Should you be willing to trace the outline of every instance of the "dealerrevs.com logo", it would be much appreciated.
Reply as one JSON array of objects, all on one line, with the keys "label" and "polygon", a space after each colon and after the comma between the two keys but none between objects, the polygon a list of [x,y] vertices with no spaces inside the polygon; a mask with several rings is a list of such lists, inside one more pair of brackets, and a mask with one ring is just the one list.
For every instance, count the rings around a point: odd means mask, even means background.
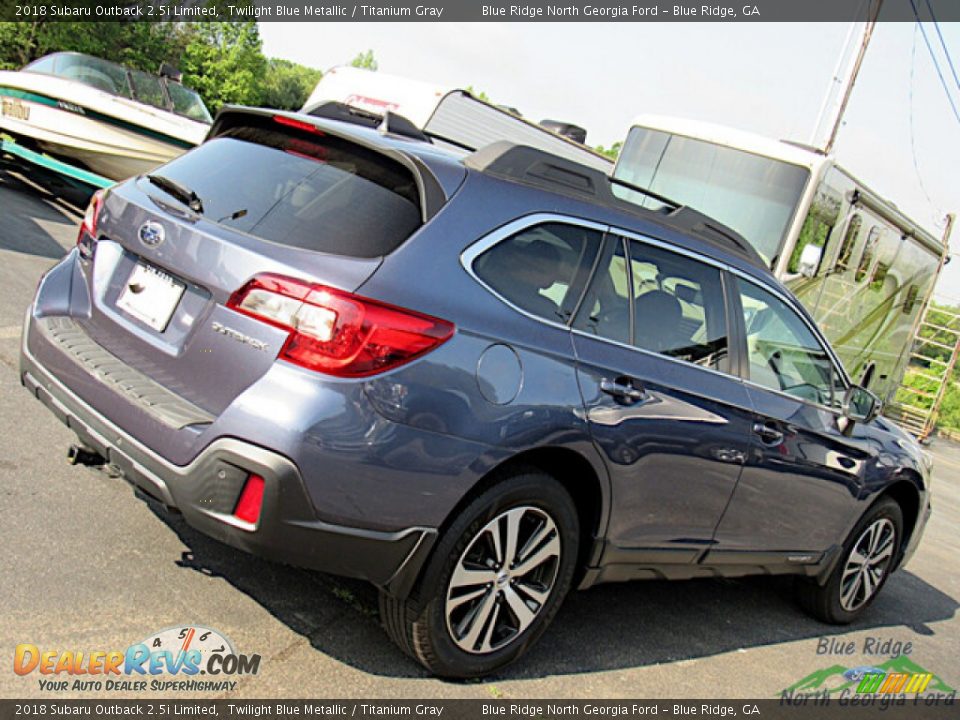
[{"label": "dealerrevs.com logo", "polygon": [[236,652],[231,642],[219,631],[201,626],[175,626],[154,633],[124,649],[50,650],[28,643],[17,644],[14,655],[14,672],[21,676],[36,676],[41,691],[106,691],[129,692],[144,691],[177,692],[226,691],[235,689],[237,681],[228,678],[258,674],[261,660],[260,654],[244,654]]}]

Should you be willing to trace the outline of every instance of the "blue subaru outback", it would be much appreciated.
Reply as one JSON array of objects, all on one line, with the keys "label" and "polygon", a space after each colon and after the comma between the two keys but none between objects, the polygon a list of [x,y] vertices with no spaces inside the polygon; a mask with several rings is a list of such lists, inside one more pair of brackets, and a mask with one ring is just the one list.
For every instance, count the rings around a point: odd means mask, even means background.
[{"label": "blue subaru outback", "polygon": [[321,117],[231,107],[219,115],[206,143],[164,166],[93,197],[74,249],[43,278],[27,315],[22,351],[21,383],[79,436],[69,455],[76,462],[109,466],[213,539],[278,561],[368,580],[380,589],[382,624],[403,650],[440,676],[487,674],[520,657],[544,632],[571,588],[632,579],[794,574],[801,604],[821,620],[847,624],[862,613],[917,546],[930,511],[929,468],[917,444],[878,414],[877,399],[853,383],[809,316],[739,235],[702,214],[559,157],[501,141],[462,158],[424,139]]}]

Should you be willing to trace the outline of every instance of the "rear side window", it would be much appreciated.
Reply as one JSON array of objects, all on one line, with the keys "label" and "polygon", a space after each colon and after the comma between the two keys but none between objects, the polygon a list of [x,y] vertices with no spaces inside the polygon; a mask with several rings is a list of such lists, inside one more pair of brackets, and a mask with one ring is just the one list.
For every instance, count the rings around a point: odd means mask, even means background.
[{"label": "rear side window", "polygon": [[281,245],[365,259],[389,254],[421,225],[420,200],[415,178],[406,167],[375,152],[339,138],[275,126],[236,126],[154,172],[186,186],[201,198],[205,218],[228,227]]},{"label": "rear side window", "polygon": [[479,256],[472,265],[476,275],[505,300],[523,311],[552,322],[567,323],[578,301],[602,238],[600,231],[564,223],[547,223],[528,228],[502,241]]}]

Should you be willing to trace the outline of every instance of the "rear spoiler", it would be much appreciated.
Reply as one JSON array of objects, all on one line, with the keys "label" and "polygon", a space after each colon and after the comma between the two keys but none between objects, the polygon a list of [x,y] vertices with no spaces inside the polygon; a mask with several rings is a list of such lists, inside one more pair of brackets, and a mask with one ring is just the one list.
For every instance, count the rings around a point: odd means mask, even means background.
[{"label": "rear spoiler", "polygon": [[417,184],[421,205],[421,220],[426,224],[449,200],[441,184],[425,164],[413,154],[404,152],[381,138],[368,132],[351,132],[349,125],[324,118],[272,109],[227,105],[218,112],[205,141],[218,137],[233,127],[252,124],[273,125],[278,129],[308,132],[339,138],[376,153],[402,165],[411,172]]}]

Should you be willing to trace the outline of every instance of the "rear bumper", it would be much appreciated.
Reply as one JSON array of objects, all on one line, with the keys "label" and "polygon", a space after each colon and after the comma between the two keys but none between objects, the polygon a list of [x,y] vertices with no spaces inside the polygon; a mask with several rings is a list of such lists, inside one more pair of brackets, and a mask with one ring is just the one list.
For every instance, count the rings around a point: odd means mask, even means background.
[{"label": "rear bumper", "polygon": [[[31,315],[28,311],[21,352],[20,382],[76,434],[82,443],[100,454],[133,484],[165,505],[180,511],[188,523],[198,531],[234,547],[277,561],[340,575],[365,579],[401,598],[409,592],[435,540],[437,530],[426,527],[409,527],[392,533],[330,524],[316,518],[299,470],[289,458],[235,438],[219,438],[206,447],[191,463],[181,466],[172,464],[104,417],[50,373],[31,354],[28,345]],[[262,510],[257,524],[248,524],[231,515],[247,476],[252,473],[265,478]]]}]

